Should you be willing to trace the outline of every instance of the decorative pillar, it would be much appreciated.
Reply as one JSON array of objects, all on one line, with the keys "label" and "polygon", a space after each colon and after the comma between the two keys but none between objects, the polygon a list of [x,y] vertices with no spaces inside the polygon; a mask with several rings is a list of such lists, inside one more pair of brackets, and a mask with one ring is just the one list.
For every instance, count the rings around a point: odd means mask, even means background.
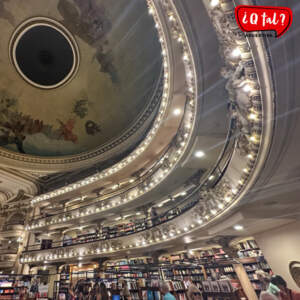
[{"label": "decorative pillar", "polygon": [[242,264],[233,264],[234,269],[236,274],[247,297],[247,299],[255,300],[259,300],[258,299],[257,295],[252,285],[250,279],[249,281],[248,275],[244,268]]}]

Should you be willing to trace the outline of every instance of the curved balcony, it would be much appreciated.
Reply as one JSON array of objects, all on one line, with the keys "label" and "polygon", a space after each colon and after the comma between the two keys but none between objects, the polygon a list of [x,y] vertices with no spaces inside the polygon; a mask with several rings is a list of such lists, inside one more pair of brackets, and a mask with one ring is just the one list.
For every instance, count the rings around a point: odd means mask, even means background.
[{"label": "curved balcony", "polygon": [[[117,238],[126,237],[144,232],[151,229],[162,226],[191,210],[204,199],[198,197],[199,190],[206,189],[210,186],[216,185],[222,177],[227,168],[233,153],[235,142],[235,137],[233,133],[234,129],[234,121],[233,119],[231,129],[228,135],[227,141],[220,159],[218,165],[216,166],[207,180],[198,186],[175,207],[173,207],[161,214],[155,218],[147,218],[126,224],[119,225],[111,227],[103,227],[101,232],[97,232],[93,234],[83,235],[77,238],[53,242],[50,249],[41,249],[41,245],[37,244],[29,246],[22,252],[21,263],[33,263],[43,260],[48,260],[64,258],[71,258],[75,256],[76,249],[80,248],[82,245],[94,248],[100,243],[117,239]],[[65,253],[61,254],[49,254],[49,250],[51,253],[54,251],[62,251]],[[101,253],[99,249],[95,249],[93,254]],[[70,253],[66,256],[66,252]],[[210,178],[213,176],[213,180]]]},{"label": "curved balcony", "polygon": [[[154,218],[147,218],[126,224],[119,225],[107,227],[103,227],[101,233],[90,234],[82,235],[80,237],[72,239],[58,241],[53,243],[51,249],[54,249],[67,246],[74,246],[88,243],[93,242],[109,240],[120,237],[135,234],[145,230],[147,230],[159,225],[161,225],[181,215],[193,207],[198,203],[198,200],[191,201],[191,195],[177,206]],[[25,253],[36,250],[41,251],[41,244],[29,246],[22,252]]]}]

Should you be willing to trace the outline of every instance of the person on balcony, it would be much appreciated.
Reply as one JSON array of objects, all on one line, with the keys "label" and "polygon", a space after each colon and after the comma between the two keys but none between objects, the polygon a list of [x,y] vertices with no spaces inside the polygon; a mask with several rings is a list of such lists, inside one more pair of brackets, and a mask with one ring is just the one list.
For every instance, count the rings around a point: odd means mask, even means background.
[{"label": "person on balcony", "polygon": [[150,211],[150,219],[151,217],[152,226],[153,226],[157,225],[158,221],[158,214],[155,207],[153,206]]}]

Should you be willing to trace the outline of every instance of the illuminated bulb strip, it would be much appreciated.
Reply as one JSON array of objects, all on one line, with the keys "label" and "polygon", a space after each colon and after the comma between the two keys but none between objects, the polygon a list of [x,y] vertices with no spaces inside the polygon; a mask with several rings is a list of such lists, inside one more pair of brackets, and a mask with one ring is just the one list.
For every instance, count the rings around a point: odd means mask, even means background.
[{"label": "illuminated bulb strip", "polygon": [[[231,192],[235,196],[231,197],[227,196],[224,198],[227,203],[233,202],[234,198],[236,198],[238,193],[238,191],[242,188],[239,186],[239,190],[237,190],[236,188],[232,188]],[[250,141],[255,142],[259,142],[260,136],[258,136],[254,135],[250,137]],[[247,92],[251,90],[252,88],[250,85],[248,86],[244,86],[244,91]],[[254,158],[256,155],[256,153],[252,154],[252,153],[248,155],[249,160],[250,159],[254,159]],[[245,180],[243,179],[242,181],[242,179],[238,181],[239,185],[245,185]],[[214,209],[210,212],[214,215],[217,213]],[[206,214],[205,219],[209,220],[211,216],[207,215]],[[246,173],[250,172],[252,170],[247,168],[247,172],[243,171]],[[220,210],[223,204],[219,204],[218,208],[219,206]],[[184,231],[188,231],[188,227],[184,228]],[[189,60],[186,56],[184,60],[188,61]],[[249,116],[251,120],[253,118]],[[193,227],[192,225],[189,226]],[[156,240],[159,241],[159,240],[160,239]],[[181,150],[180,153],[182,152]]]}]

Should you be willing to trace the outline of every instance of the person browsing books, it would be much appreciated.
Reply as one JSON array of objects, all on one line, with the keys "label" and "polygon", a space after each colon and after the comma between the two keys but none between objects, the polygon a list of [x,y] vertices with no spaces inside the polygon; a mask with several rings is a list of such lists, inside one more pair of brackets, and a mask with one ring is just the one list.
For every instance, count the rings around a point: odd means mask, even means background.
[{"label": "person browsing books", "polygon": [[188,300],[200,300],[202,299],[201,292],[193,282],[191,278],[190,277],[186,277],[185,281],[186,283],[187,289],[188,287],[187,296]]},{"label": "person browsing books", "polygon": [[288,288],[287,285],[286,281],[279,275],[275,275],[271,277],[271,283],[272,283],[277,286],[280,290],[280,295],[282,300],[300,300],[300,293],[295,291]]},{"label": "person browsing books", "polygon": [[169,286],[167,282],[162,282],[160,286],[160,290],[163,295],[163,300],[176,300],[174,296],[170,293]]}]

